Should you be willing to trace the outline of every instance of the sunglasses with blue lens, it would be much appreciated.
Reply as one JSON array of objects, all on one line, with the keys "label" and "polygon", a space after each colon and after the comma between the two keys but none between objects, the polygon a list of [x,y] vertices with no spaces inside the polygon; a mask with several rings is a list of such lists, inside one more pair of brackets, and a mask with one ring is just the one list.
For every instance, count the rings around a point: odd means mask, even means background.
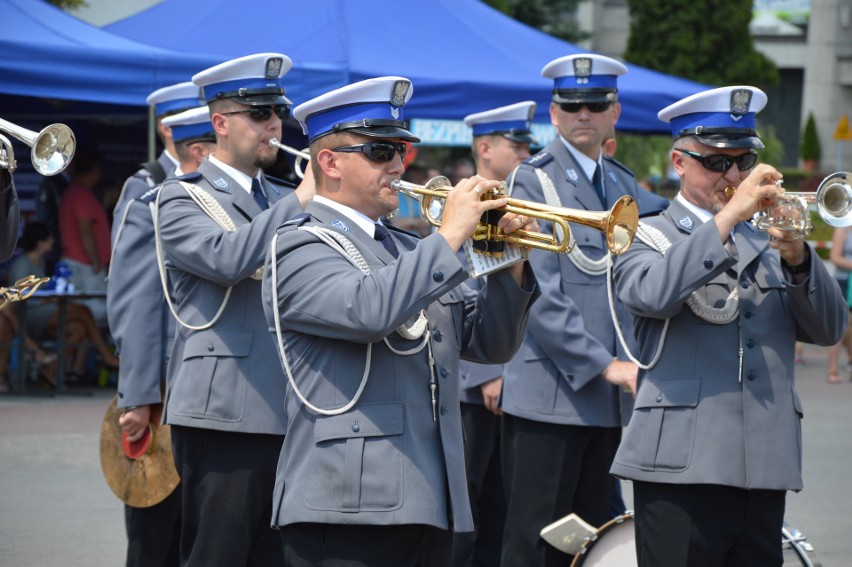
[{"label": "sunglasses with blue lens", "polygon": [[564,112],[574,114],[579,112],[585,106],[590,113],[601,113],[608,109],[612,103],[608,101],[604,101],[602,102],[577,102],[559,103],[560,109]]},{"label": "sunglasses with blue lens", "polygon": [[753,151],[741,155],[735,156],[720,154],[711,154],[705,155],[695,152],[676,148],[676,150],[700,162],[703,167],[707,170],[720,173],[725,172],[736,163],[739,171],[746,171],[752,168],[756,165],[758,158],[757,152]]},{"label": "sunglasses with blue lens", "polygon": [[254,106],[244,110],[226,112],[222,112],[221,115],[245,114],[249,114],[250,119],[257,122],[265,122],[271,117],[273,113],[280,119],[283,120],[289,117],[289,106]]},{"label": "sunglasses with blue lens", "polygon": [[390,162],[398,152],[401,161],[405,162],[406,148],[406,144],[402,142],[370,142],[366,143],[332,148],[331,151],[338,152],[358,153],[359,152],[364,154],[371,160],[377,162]]}]

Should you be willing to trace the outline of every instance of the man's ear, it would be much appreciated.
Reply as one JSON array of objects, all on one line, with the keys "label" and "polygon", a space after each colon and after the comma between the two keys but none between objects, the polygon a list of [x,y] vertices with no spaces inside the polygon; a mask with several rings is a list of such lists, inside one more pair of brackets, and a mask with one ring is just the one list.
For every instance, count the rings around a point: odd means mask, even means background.
[{"label": "man's ear", "polygon": [[315,159],[318,165],[323,172],[325,176],[331,179],[338,180],[342,177],[340,169],[341,162],[340,158],[342,154],[332,151],[331,149],[325,148],[318,152]]},{"label": "man's ear", "polygon": [[684,175],[685,171],[684,162],[686,158],[682,153],[676,150],[672,149],[670,155],[670,159],[673,166],[677,174],[681,177]]},{"label": "man's ear", "polygon": [[217,113],[213,113],[211,116],[211,122],[216,133],[222,135],[227,135],[228,131],[228,123],[227,118],[223,114]]}]

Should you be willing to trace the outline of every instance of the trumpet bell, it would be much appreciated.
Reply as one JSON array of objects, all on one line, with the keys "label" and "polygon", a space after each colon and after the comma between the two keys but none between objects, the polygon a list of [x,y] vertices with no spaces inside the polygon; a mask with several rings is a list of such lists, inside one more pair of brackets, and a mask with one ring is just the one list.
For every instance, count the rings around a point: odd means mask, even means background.
[{"label": "trumpet bell", "polygon": [[[76,141],[72,130],[67,125],[56,123],[48,126],[38,132],[26,129],[8,121],[0,119],[0,132],[6,133],[17,139],[31,148],[31,161],[34,168],[38,173],[47,176],[54,175],[64,170],[73,158],[76,146]],[[16,163],[11,145],[5,137],[0,136],[0,149],[5,150],[5,156],[0,162],[0,166],[14,172],[16,168]]]},{"label": "trumpet bell", "polygon": [[845,227],[852,226],[852,174],[845,172],[837,172],[830,175],[823,180],[817,190],[817,205],[821,218],[828,224],[835,227]]}]

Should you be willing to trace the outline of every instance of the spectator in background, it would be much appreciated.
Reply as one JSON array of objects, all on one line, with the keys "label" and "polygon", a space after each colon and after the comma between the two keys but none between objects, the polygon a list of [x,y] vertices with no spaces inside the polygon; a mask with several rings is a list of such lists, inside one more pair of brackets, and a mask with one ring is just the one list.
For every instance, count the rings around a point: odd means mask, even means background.
[{"label": "spectator in background", "polygon": [[447,170],[446,176],[450,181],[453,186],[457,185],[460,181],[460,180],[472,177],[475,173],[474,165],[468,158],[460,158],[452,163],[452,164]]},{"label": "spectator in background", "polygon": [[53,247],[44,257],[46,271],[50,274],[54,273],[54,266],[61,258],[62,252],[58,218],[60,201],[65,190],[72,180],[74,160],[63,171],[55,175],[42,177],[35,196],[33,220],[44,224],[49,227],[54,238]]},{"label": "spectator in background", "polygon": [[[419,201],[404,194],[399,194],[399,208],[397,214],[390,218],[390,223],[397,227],[414,233],[423,238],[432,233],[432,225],[421,216]],[[402,180],[419,185],[424,185],[430,180],[429,173],[430,167],[412,162],[405,170],[401,177]]]},{"label": "spectator in background", "polygon": [[[100,157],[84,148],[78,148],[73,161],[75,166],[73,180],[63,194],[60,205],[59,218],[59,227],[63,251],[62,258],[67,264],[71,271],[70,281],[78,291],[106,291],[105,277],[110,255],[110,229],[105,209],[93,190],[101,180],[102,172]],[[104,300],[96,298],[82,301],[88,306],[98,325],[106,326],[106,312]]]},{"label": "spectator in background", "polygon": [[[848,298],[849,275],[852,270],[852,230],[843,227],[834,229],[830,259],[832,263],[836,266],[835,277],[842,291],[842,296]],[[838,369],[838,362],[841,349],[845,348],[852,367],[852,332],[848,329],[842,340],[828,349],[828,365],[827,382],[832,383],[842,383]],[[802,361],[802,356],[799,348],[800,342],[797,346],[797,361]]]}]

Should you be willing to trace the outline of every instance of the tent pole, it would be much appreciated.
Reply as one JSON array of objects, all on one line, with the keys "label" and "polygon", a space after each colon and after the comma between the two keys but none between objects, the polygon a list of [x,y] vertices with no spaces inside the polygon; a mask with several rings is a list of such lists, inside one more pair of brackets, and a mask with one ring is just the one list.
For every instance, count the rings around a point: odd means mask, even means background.
[{"label": "tent pole", "polygon": [[156,123],[155,110],[153,104],[148,107],[148,138],[147,142],[148,148],[148,154],[147,161],[154,161],[156,158]]}]

